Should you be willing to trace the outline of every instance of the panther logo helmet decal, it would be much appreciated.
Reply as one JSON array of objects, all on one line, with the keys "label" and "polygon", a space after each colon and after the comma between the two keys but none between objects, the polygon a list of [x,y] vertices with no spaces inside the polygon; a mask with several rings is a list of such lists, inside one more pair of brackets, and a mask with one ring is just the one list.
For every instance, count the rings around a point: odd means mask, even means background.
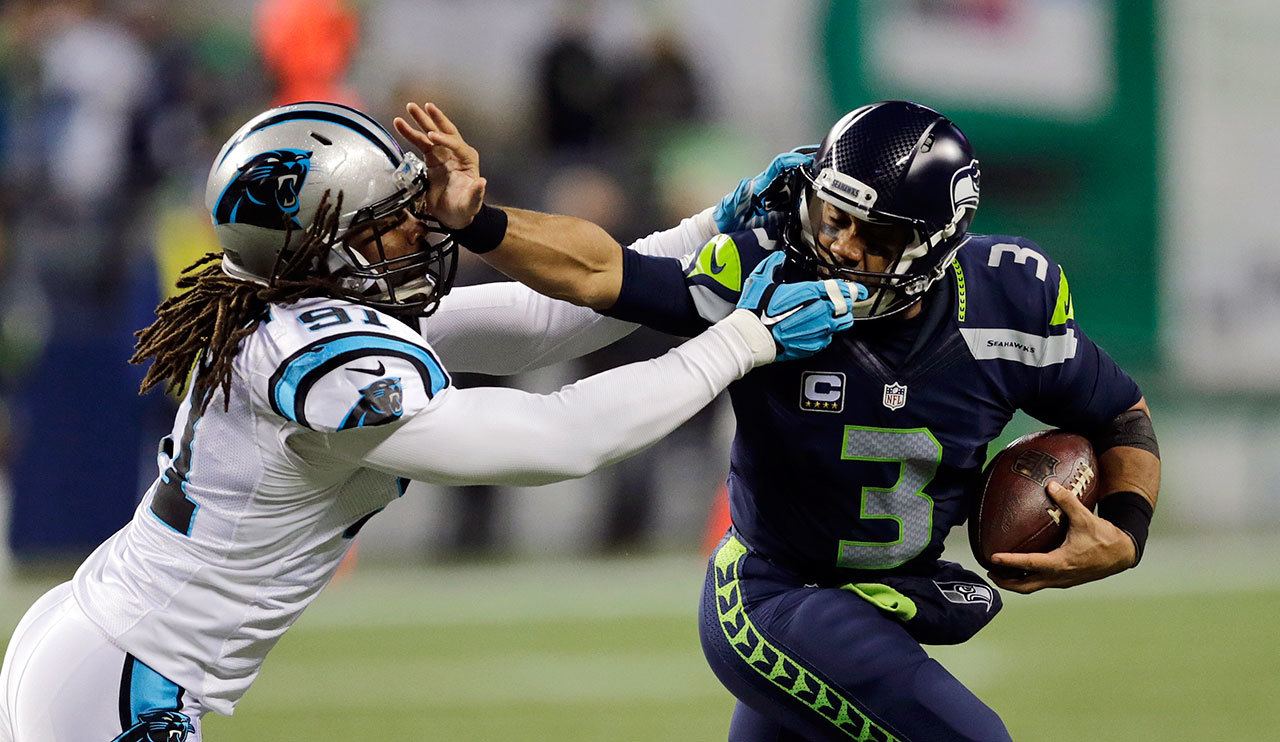
[{"label": "panther logo helmet decal", "polygon": [[216,203],[213,214],[215,224],[239,223],[279,230],[302,227],[297,217],[299,209],[299,196],[309,172],[312,152],[298,149],[277,149],[258,154],[239,167],[237,175],[227,186]]}]

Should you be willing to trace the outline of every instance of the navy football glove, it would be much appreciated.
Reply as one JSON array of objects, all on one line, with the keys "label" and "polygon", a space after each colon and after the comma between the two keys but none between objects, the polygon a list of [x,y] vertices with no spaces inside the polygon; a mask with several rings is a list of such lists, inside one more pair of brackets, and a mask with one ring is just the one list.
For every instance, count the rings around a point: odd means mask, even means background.
[{"label": "navy football glove", "polygon": [[860,284],[834,279],[781,284],[781,268],[787,256],[779,249],[758,265],[746,280],[736,307],[753,312],[770,332],[775,342],[778,362],[811,356],[829,346],[833,333],[847,329],[853,325],[852,303],[867,298],[867,289]]},{"label": "navy football glove", "polygon": [[769,213],[761,205],[760,196],[770,189],[777,190],[780,184],[788,180],[795,169],[812,161],[812,147],[801,147],[806,152],[794,151],[780,154],[773,159],[766,169],[755,177],[743,179],[735,190],[724,197],[712,213],[720,233],[728,233],[763,226]]}]

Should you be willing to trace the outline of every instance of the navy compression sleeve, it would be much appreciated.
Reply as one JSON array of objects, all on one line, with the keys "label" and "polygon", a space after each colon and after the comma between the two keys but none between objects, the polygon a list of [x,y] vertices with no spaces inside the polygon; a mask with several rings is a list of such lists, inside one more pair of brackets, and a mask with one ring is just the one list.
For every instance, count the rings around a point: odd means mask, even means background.
[{"label": "navy compression sleeve", "polygon": [[686,284],[684,271],[678,259],[643,255],[624,247],[622,283],[618,299],[614,305],[600,313],[610,317],[639,324],[670,334],[688,337],[698,334],[710,324],[699,313]]}]

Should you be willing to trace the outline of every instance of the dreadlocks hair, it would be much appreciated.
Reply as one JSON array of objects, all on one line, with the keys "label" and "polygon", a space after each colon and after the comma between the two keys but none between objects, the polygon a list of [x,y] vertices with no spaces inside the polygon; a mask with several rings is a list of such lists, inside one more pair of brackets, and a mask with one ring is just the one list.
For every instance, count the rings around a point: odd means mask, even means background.
[{"label": "dreadlocks hair", "polygon": [[[271,303],[287,304],[306,297],[330,294],[336,287],[336,279],[327,273],[325,256],[337,237],[339,215],[342,211],[342,193],[338,194],[332,207],[326,190],[310,225],[295,249],[282,249],[277,255],[267,286],[232,278],[221,269],[221,252],[209,252],[185,269],[175,285],[186,291],[165,300],[156,308],[156,321],[134,334],[138,338],[130,363],[139,364],[152,360],[139,389],[142,395],[164,382],[171,393],[182,394],[199,362],[201,367],[195,375],[193,402],[198,415],[206,410],[214,390],[220,387],[224,397],[224,412],[229,406],[232,363],[241,341],[254,332]],[[285,246],[289,244],[293,229],[286,229]]]}]

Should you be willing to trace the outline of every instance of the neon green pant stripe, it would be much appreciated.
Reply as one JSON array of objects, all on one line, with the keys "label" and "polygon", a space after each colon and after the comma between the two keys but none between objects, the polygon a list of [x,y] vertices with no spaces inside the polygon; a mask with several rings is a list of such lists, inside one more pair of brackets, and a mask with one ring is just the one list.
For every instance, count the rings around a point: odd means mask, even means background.
[{"label": "neon green pant stripe", "polygon": [[776,686],[806,705],[853,740],[868,742],[872,740],[896,741],[896,737],[877,725],[852,703],[810,672],[766,641],[753,625],[744,610],[739,575],[741,560],[746,554],[746,547],[732,535],[715,555],[715,587],[718,618],[723,632],[731,647],[749,665]]}]

